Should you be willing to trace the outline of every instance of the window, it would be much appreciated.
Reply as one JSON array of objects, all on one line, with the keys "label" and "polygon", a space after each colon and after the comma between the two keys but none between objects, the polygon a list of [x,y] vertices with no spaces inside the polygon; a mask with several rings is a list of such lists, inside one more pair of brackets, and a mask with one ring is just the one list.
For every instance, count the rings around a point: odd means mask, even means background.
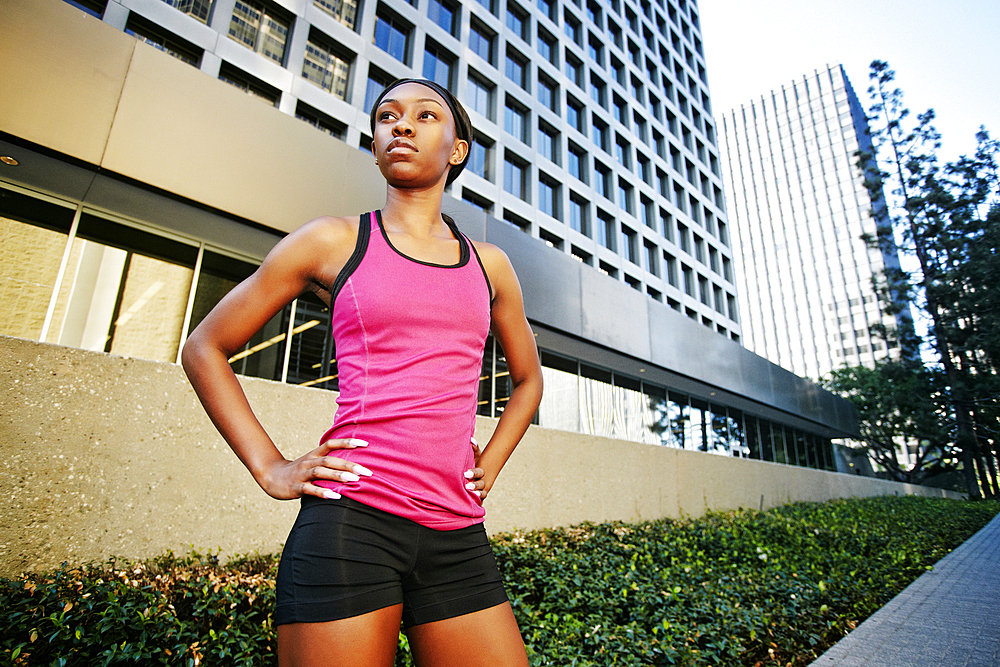
[{"label": "window", "polygon": [[588,43],[588,54],[591,60],[599,66],[604,67],[604,53],[603,42],[597,36],[590,32]]},{"label": "window", "polygon": [[564,246],[563,239],[557,235],[545,229],[540,227],[538,232],[539,238],[545,242],[549,247],[561,250]]},{"label": "window", "polygon": [[559,208],[559,199],[560,195],[558,182],[547,175],[540,174],[538,187],[539,197],[538,206],[541,211],[552,218],[561,219]]},{"label": "window", "polygon": [[539,26],[537,33],[537,48],[540,55],[547,61],[558,67],[558,53],[557,40],[546,31]]},{"label": "window", "polygon": [[621,239],[621,250],[626,260],[634,264],[638,265],[639,261],[637,245],[637,236],[636,232],[626,225],[621,225],[620,229]]},{"label": "window", "polygon": [[711,306],[711,296],[708,278],[698,275],[699,295],[700,301],[707,306]]},{"label": "window", "polygon": [[401,62],[409,65],[410,37],[412,26],[388,11],[383,5],[379,5],[376,15],[376,22],[373,43]]},{"label": "window", "polygon": [[595,185],[606,199],[613,200],[613,188],[612,175],[610,169],[595,160],[594,168],[595,176],[597,182]]},{"label": "window", "polygon": [[492,162],[493,144],[487,140],[477,136],[473,141],[470,148],[470,155],[467,167],[470,172],[477,175],[483,179],[492,181]]},{"label": "window", "polygon": [[606,86],[601,77],[596,72],[591,74],[590,96],[596,103],[602,106],[606,106]]},{"label": "window", "polygon": [[638,170],[640,178],[646,183],[651,186],[653,186],[652,175],[652,170],[648,158],[639,153],[637,157]]},{"label": "window", "polygon": [[695,299],[695,283],[693,270],[689,267],[685,265],[682,265],[682,272],[684,284],[684,290],[687,295]]},{"label": "window", "polygon": [[[207,24],[212,2],[209,0],[163,0],[167,4]],[[87,11],[90,2],[85,2],[78,5],[86,11]],[[103,10],[99,13],[95,13],[96,18],[102,18]],[[106,6],[106,3],[100,3],[100,6]]]},{"label": "window", "polygon": [[296,117],[337,138],[343,140],[346,136],[347,129],[346,125],[329,117],[301,101],[297,102],[295,115]]},{"label": "window", "polygon": [[596,0],[588,0],[586,10],[587,16],[593,23],[599,27],[602,27],[602,14],[601,9]]},{"label": "window", "polygon": [[544,123],[539,122],[538,131],[538,151],[541,155],[554,163],[560,163],[559,157],[561,150],[558,131]]},{"label": "window", "polygon": [[690,239],[689,230],[687,226],[679,222],[677,223],[678,234],[678,244],[683,251],[689,254],[691,253]]},{"label": "window", "polygon": [[258,53],[280,64],[284,63],[285,49],[291,25],[290,19],[270,8],[249,0],[236,0],[228,33],[231,38]]},{"label": "window", "polygon": [[358,5],[357,0],[314,0],[314,4],[336,20],[346,26],[353,30],[357,27]]},{"label": "window", "polygon": [[223,61],[220,67],[219,79],[228,83],[259,99],[263,100],[272,106],[277,107],[280,101],[281,94],[279,90]]},{"label": "window", "polygon": [[134,12],[129,14],[125,30],[126,33],[182,61],[195,67],[199,67],[203,53],[203,50],[144,19]]},{"label": "window", "polygon": [[570,175],[582,182],[587,183],[586,162],[586,155],[585,151],[574,144],[570,143],[568,147],[567,156],[567,167]]},{"label": "window", "polygon": [[484,79],[470,70],[466,92],[466,100],[470,109],[491,120],[495,120],[494,107],[494,87],[490,84],[486,83]]},{"label": "window", "polygon": [[504,190],[509,193],[527,202],[528,198],[527,178],[528,166],[521,162],[511,153],[505,154],[504,175]]},{"label": "window", "polygon": [[609,150],[609,141],[608,137],[609,133],[608,127],[598,120],[596,115],[593,116],[592,135],[592,141],[599,147],[607,153]]},{"label": "window", "polygon": [[564,32],[566,36],[576,44],[581,45],[582,33],[581,25],[578,19],[573,15],[569,9],[566,9],[564,13]]},{"label": "window", "polygon": [[659,249],[656,244],[649,240],[644,240],[643,244],[645,257],[645,267],[648,272],[658,277],[660,274],[658,258],[659,256]]},{"label": "window", "polygon": [[537,87],[539,101],[547,108],[556,113],[559,113],[558,104],[558,89],[555,83],[539,72]]},{"label": "window", "polygon": [[629,118],[627,105],[623,98],[622,98],[616,94],[613,97],[613,110],[614,118],[620,123],[627,128],[629,125]]},{"label": "window", "polygon": [[457,32],[458,18],[460,14],[459,8],[448,0],[429,0],[428,5],[428,16],[432,22],[436,24],[450,34],[457,36]]},{"label": "window", "polygon": [[463,188],[462,195],[462,199],[466,201],[487,213],[492,213],[493,207],[493,202],[473,191],[467,188]]},{"label": "window", "polygon": [[618,201],[619,207],[630,215],[634,215],[633,187],[623,179],[619,179],[618,184],[618,190],[619,194]]},{"label": "window", "polygon": [[663,254],[663,258],[665,270],[665,276],[668,283],[674,287],[678,287],[677,270],[677,262],[674,256],[664,251]]},{"label": "window", "polygon": [[583,197],[571,192],[569,199],[569,223],[571,228],[585,235],[589,235],[589,222],[588,215],[589,207],[587,202]]},{"label": "window", "polygon": [[496,65],[495,58],[495,54],[496,35],[476,19],[472,19],[470,23],[469,46],[471,50],[492,65]]},{"label": "window", "polygon": [[705,242],[699,235],[695,234],[693,235],[695,256],[696,260],[703,264],[706,264],[705,249]]},{"label": "window", "polygon": [[624,65],[615,57],[611,57],[611,68],[616,82],[623,87],[626,85],[626,77]]},{"label": "window", "polygon": [[369,66],[369,71],[366,85],[365,102],[364,109],[366,113],[370,113],[372,106],[379,95],[395,78],[373,66]]},{"label": "window", "polygon": [[566,113],[567,123],[578,131],[584,133],[585,114],[583,113],[584,105],[571,96],[567,94]]},{"label": "window", "polygon": [[[598,209],[598,214],[599,222],[597,226],[598,240],[602,245],[612,251],[616,251],[615,245],[616,237],[615,221],[612,215]],[[618,275],[616,270],[614,275]]]},{"label": "window", "polygon": [[496,15],[497,13],[496,4],[495,0],[477,0],[479,4],[488,10],[492,14]]},{"label": "window", "polygon": [[529,126],[529,114],[528,110],[522,107],[511,98],[508,98],[505,108],[505,132],[527,144],[531,144],[528,136]]},{"label": "window", "polygon": [[576,85],[582,88],[583,84],[583,66],[581,61],[579,60],[567,50],[565,57],[565,75]]},{"label": "window", "polygon": [[559,132],[546,123],[538,122],[538,152],[544,157],[558,164],[560,151],[559,140]]},{"label": "window", "polygon": [[640,216],[640,220],[644,226],[655,230],[656,226],[655,207],[653,201],[644,196],[640,196],[640,205],[639,210]]},{"label": "window", "polygon": [[615,154],[616,158],[621,165],[627,169],[631,169],[630,148],[627,140],[622,135],[616,135],[615,148]]},{"label": "window", "polygon": [[571,256],[580,262],[588,265],[593,266],[593,256],[589,253],[574,245],[571,248]]},{"label": "window", "polygon": [[506,25],[509,31],[518,36],[525,41],[529,41],[529,18],[527,13],[520,7],[513,2],[508,0],[507,6]]},{"label": "window", "polygon": [[314,30],[306,44],[306,52],[303,65],[302,76],[312,83],[346,101],[347,96],[351,57],[325,40],[319,39],[320,35]]},{"label": "window", "polygon": [[524,89],[528,91],[528,74],[527,61],[519,53],[509,48],[506,55],[505,68],[506,77]]},{"label": "window", "polygon": [[455,57],[443,48],[427,38],[426,42],[423,63],[423,77],[433,81],[448,89],[453,88],[454,64]]},{"label": "window", "polygon": [[541,13],[554,22],[557,20],[556,15],[557,2],[554,0],[537,0],[537,6]]}]

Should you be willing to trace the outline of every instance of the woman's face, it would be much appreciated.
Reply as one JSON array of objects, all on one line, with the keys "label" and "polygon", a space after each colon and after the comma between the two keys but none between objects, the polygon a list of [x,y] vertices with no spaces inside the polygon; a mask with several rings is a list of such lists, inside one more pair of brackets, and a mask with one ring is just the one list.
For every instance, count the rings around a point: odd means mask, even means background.
[{"label": "woman's face", "polygon": [[456,138],[455,120],[445,100],[434,90],[418,83],[406,83],[393,88],[380,102],[375,114],[376,120],[372,147],[381,172],[391,185],[403,187],[425,187],[445,180],[451,165],[461,163],[468,150],[468,142]]}]

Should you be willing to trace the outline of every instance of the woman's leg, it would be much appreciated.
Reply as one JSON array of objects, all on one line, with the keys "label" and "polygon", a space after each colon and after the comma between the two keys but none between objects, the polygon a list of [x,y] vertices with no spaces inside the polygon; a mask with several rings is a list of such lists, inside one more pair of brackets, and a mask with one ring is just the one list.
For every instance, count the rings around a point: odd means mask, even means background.
[{"label": "woman's leg", "polygon": [[358,616],[345,619],[321,623],[299,623],[279,625],[277,631],[278,657],[279,667],[391,667],[397,646],[401,620],[402,605],[398,604]]},{"label": "woman's leg", "polygon": [[527,667],[528,663],[522,638],[515,618],[508,601],[498,605],[479,611],[439,621],[413,626],[407,630],[409,645],[417,667]]}]

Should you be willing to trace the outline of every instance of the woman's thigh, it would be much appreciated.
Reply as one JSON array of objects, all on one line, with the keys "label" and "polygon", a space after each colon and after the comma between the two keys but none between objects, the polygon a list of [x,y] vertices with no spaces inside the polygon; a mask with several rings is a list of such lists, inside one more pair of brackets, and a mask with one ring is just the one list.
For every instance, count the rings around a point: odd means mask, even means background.
[{"label": "woman's thigh", "polygon": [[398,604],[364,614],[344,619],[319,623],[296,623],[279,625],[277,629],[278,659],[279,667],[391,667],[397,646],[401,621],[402,605]]},{"label": "woman's thigh", "polygon": [[406,631],[415,663],[419,667],[526,667],[528,663],[522,638],[510,604],[506,602],[483,610],[439,621],[412,626]]}]

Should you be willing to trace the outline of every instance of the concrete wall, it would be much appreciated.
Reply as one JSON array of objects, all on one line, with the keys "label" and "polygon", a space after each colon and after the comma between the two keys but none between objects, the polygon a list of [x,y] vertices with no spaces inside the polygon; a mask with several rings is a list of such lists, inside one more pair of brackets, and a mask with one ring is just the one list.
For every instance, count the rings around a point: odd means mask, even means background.
[{"label": "concrete wall", "polygon": [[[137,558],[193,548],[219,550],[224,554],[278,551],[295,516],[297,503],[273,501],[260,490],[211,425],[179,367],[0,336],[0,499],[0,576],[119,556]],[[872,479],[532,428],[510,461],[487,502],[489,528],[494,532],[620,519],[633,520],[703,514],[706,510],[779,505],[790,501],[905,493],[958,497],[943,491]],[[289,458],[311,450],[332,419],[336,406],[334,393],[248,378],[242,382],[259,418]],[[481,417],[476,436],[485,443],[495,422]]]}]

